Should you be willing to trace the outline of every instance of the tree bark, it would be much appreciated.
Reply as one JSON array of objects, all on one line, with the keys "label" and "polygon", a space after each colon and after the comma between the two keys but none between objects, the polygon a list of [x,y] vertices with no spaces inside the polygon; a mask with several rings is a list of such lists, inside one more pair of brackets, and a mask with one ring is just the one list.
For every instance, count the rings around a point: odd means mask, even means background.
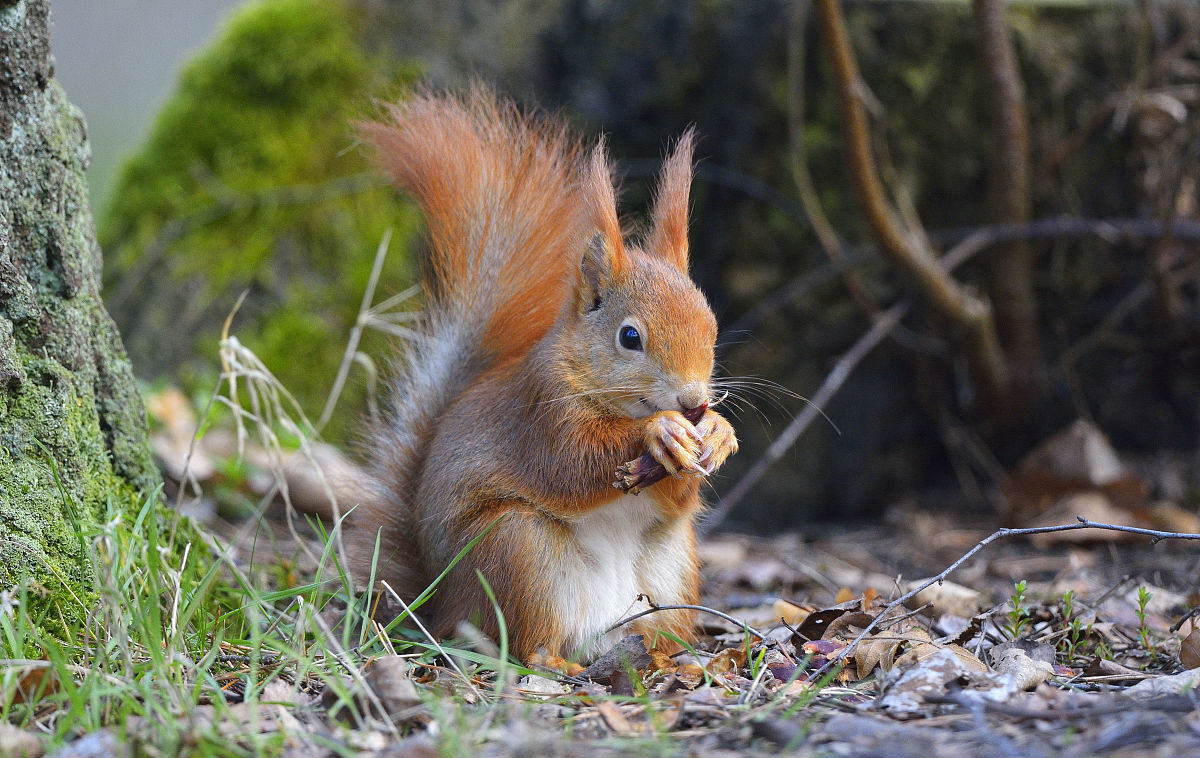
[{"label": "tree bark", "polygon": [[[0,0],[0,590],[32,579],[49,598],[72,596],[67,590],[87,579],[82,536],[113,509],[126,509],[143,500],[159,481],[148,448],[145,414],[120,337],[99,296],[101,253],[96,242],[84,176],[90,157],[83,115],[69,103],[53,74],[47,0]],[[62,609],[66,618],[83,616],[77,600],[65,600]]]}]

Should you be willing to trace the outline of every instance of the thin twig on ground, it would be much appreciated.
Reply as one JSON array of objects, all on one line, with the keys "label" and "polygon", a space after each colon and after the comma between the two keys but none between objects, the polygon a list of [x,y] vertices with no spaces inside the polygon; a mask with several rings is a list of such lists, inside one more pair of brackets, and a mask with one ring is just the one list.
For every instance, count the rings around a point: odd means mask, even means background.
[{"label": "thin twig on ground", "polygon": [[662,611],[679,610],[692,610],[707,613],[721,618],[747,631],[765,642],[766,637],[745,622],[737,619],[728,614],[705,606],[687,604],[673,605],[657,605],[651,604],[650,608],[642,611],[620,620],[609,627],[606,632],[610,632],[647,615]]},{"label": "thin twig on ground", "polygon": [[1151,545],[1165,539],[1200,540],[1200,534],[1157,530],[1129,526],[1101,523],[1078,517],[1078,523],[1038,527],[1016,528],[1002,528],[986,537],[952,563],[946,569],[891,601],[874,618],[852,641],[812,674],[810,679],[818,679],[821,675],[847,658],[859,644],[885,621],[888,615],[921,592],[935,584],[940,584],[964,563],[993,542],[1010,537],[1037,535],[1085,529],[1094,529],[1137,534],[1151,537]]}]

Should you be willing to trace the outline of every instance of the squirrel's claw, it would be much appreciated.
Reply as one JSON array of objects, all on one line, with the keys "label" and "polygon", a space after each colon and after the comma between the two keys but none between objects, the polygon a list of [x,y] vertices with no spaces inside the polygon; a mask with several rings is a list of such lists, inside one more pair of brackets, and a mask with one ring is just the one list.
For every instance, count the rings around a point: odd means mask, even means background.
[{"label": "squirrel's claw", "polygon": [[698,462],[706,475],[710,474],[722,465],[729,456],[737,452],[739,447],[735,432],[729,422],[716,412],[709,410],[696,425],[696,430],[704,439],[698,458]]},{"label": "squirrel's claw", "polygon": [[698,458],[703,438],[695,427],[682,414],[672,411],[662,411],[649,417],[644,437],[648,452],[657,461],[673,476],[681,472],[702,473]]}]

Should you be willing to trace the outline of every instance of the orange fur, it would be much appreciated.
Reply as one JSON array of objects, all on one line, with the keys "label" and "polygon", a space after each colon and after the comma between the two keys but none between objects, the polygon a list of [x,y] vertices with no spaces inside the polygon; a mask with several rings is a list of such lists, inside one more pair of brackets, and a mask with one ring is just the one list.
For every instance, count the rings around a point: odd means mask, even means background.
[{"label": "orange fur", "polygon": [[[397,365],[393,397],[368,451],[374,463],[375,498],[354,512],[351,527],[363,574],[378,532],[384,546],[377,574],[411,598],[472,540],[489,530],[442,582],[427,608],[437,634],[450,634],[466,619],[495,634],[499,622],[476,574],[481,572],[494,592],[516,654],[525,659],[541,649],[560,656],[593,650],[599,636],[645,593],[661,604],[696,602],[699,579],[691,521],[700,508],[699,479],[685,474],[651,485],[642,496],[623,495],[611,486],[617,467],[651,448],[654,455],[684,455],[677,468],[693,470],[710,442],[721,447],[719,460],[737,448],[729,424],[710,410],[703,443],[665,453],[660,421],[709,386],[717,326],[705,298],[687,277],[686,213],[692,139],[687,133],[664,167],[646,250],[629,244],[621,237],[611,170],[602,141],[587,156],[561,128],[542,118],[527,117],[477,86],[465,98],[425,92],[388,109],[388,122],[361,127],[385,171],[422,204],[432,243],[428,309],[419,337]],[[687,640],[694,614],[672,612],[652,615],[629,628],[634,631],[667,630]],[[628,349],[619,335],[635,323],[642,343]]]}]

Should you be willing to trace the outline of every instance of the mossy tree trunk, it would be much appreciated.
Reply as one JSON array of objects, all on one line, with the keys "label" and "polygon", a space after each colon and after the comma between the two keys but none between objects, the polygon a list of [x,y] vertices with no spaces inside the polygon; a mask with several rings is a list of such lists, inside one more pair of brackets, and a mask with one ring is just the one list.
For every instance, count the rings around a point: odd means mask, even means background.
[{"label": "mossy tree trunk", "polygon": [[119,335],[99,296],[101,254],[95,238],[84,175],[90,157],[83,119],[53,76],[47,0],[0,0],[0,590],[29,578],[59,597],[64,584],[85,580],[78,529],[94,524],[112,503],[124,509],[153,491],[157,477],[149,451],[144,410]]}]

